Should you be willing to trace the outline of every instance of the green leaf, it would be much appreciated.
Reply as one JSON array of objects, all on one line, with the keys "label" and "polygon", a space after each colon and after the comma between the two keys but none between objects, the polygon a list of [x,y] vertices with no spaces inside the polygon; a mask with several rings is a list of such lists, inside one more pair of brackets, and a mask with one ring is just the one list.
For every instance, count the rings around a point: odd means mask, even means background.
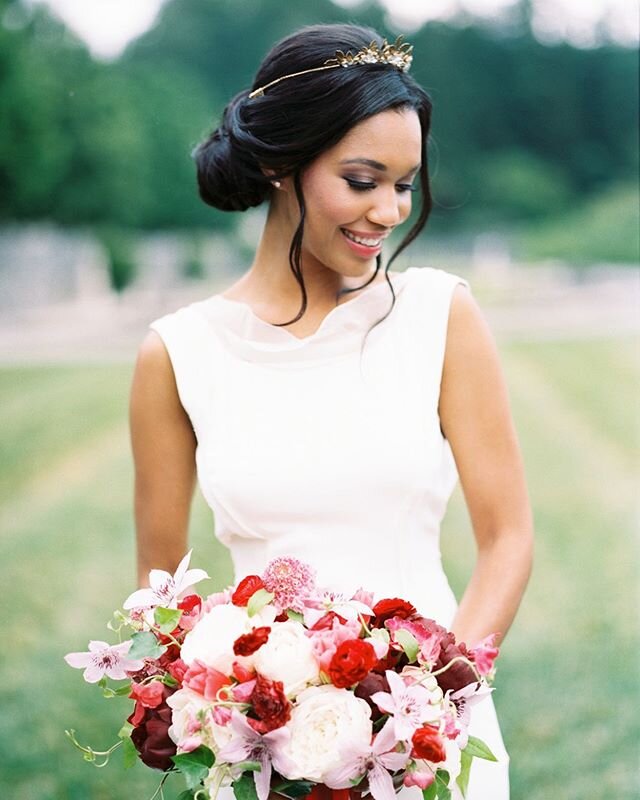
[{"label": "green leaf", "polygon": [[426,788],[422,790],[423,800],[436,800],[437,794],[437,785],[435,781]]},{"label": "green leaf", "polygon": [[195,797],[193,790],[188,789],[180,793],[180,794],[177,798],[177,800],[194,800],[194,795]]},{"label": "green leaf", "polygon": [[122,696],[128,696],[131,692],[131,682],[129,682],[124,685],[118,687],[114,689],[107,686],[103,687],[103,697],[110,699],[110,698]]},{"label": "green leaf", "polygon": [[170,609],[159,607],[155,609],[154,616],[154,620],[156,625],[163,634],[169,634],[175,629],[183,613],[181,609]]},{"label": "green leaf", "polygon": [[395,641],[399,643],[403,649],[410,663],[416,661],[419,649],[419,645],[416,639],[408,630],[400,628],[394,632]]},{"label": "green leaf", "polygon": [[456,781],[462,793],[463,797],[465,797],[468,786],[471,764],[474,757],[469,754],[464,749],[461,753],[461,767],[460,772]]},{"label": "green leaf", "polygon": [[126,721],[118,733],[118,738],[123,739],[130,738],[131,734],[134,729],[134,725]]},{"label": "green leaf", "polygon": [[273,791],[286,797],[293,798],[303,797],[311,793],[314,785],[312,781],[298,780],[286,780],[273,787]]},{"label": "green leaf", "polygon": [[255,782],[252,774],[248,774],[244,773],[240,778],[233,782],[232,786],[236,800],[257,800],[257,792],[255,786]]},{"label": "green leaf", "polygon": [[123,761],[125,769],[129,769],[135,765],[138,759],[138,752],[133,742],[130,737],[123,737]]},{"label": "green leaf", "polygon": [[249,600],[247,606],[247,613],[250,618],[263,609],[275,596],[262,587],[254,593]]},{"label": "green leaf", "polygon": [[215,762],[215,758],[213,752],[208,748],[202,745],[193,751],[176,755],[171,757],[176,767],[184,776],[189,789],[196,788],[208,774],[209,770]]},{"label": "green leaf", "polygon": [[450,776],[448,772],[439,768],[436,772],[436,779],[433,785],[436,785],[436,797],[440,800],[451,800],[451,791],[449,787]]},{"label": "green leaf", "polygon": [[151,632],[137,632],[132,635],[132,644],[127,654],[127,658],[131,659],[152,658],[159,658],[168,648],[159,644],[155,635]]},{"label": "green leaf", "polygon": [[303,623],[304,619],[303,615],[299,612],[288,609],[286,613],[289,620],[297,621],[298,622]]},{"label": "green leaf", "polygon": [[487,760],[496,762],[497,759],[488,746],[480,739],[469,735],[467,745],[462,752],[467,753],[471,756]]},{"label": "green leaf", "polygon": [[243,772],[249,771],[250,772],[257,772],[261,771],[261,766],[260,762],[252,761],[246,760],[248,761],[239,762],[234,765],[234,769],[237,769]]}]

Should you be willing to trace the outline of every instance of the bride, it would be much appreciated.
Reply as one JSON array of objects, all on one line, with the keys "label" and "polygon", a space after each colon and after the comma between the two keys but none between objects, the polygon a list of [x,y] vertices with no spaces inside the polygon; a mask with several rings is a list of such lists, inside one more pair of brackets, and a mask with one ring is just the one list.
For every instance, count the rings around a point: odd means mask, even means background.
[{"label": "bride", "polygon": [[[276,44],[263,60],[252,85],[228,102],[221,123],[195,151],[201,199],[220,210],[239,211],[267,202],[268,216],[250,269],[223,292],[188,305],[153,322],[139,352],[131,391],[131,433],[136,476],[135,505],[140,582],[152,567],[172,571],[187,549],[188,520],[196,476],[214,514],[216,536],[229,547],[237,575],[260,573],[270,558],[290,554],[314,565],[321,584],[354,589],[361,585],[381,596],[406,597],[470,646],[497,630],[503,639],[516,614],[531,568],[533,527],[522,461],[495,344],[466,280],[433,266],[390,272],[390,263],[424,228],[431,206],[427,151],[432,106],[429,97],[410,75],[411,47],[398,41],[390,45],[373,30],[353,25],[316,25],[299,30]],[[458,606],[442,569],[439,546],[440,523],[458,477],[469,509],[477,551],[475,570]],[[506,800],[509,762],[490,695],[471,709],[471,733],[485,740],[499,760],[495,763],[473,759],[468,800]],[[422,199],[415,222],[382,269],[386,237],[409,219],[415,192]],[[402,789],[403,798],[420,790]]]}]

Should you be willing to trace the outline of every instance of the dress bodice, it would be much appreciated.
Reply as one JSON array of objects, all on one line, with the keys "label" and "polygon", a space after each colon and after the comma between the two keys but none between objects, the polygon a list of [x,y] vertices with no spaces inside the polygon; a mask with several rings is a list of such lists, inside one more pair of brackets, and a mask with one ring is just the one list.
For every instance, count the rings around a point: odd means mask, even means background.
[{"label": "dress bodice", "polygon": [[268,560],[278,555],[295,555],[315,566],[321,583],[347,590],[363,585],[379,594],[409,596],[427,614],[449,624],[456,605],[441,567],[439,547],[440,523],[457,476],[451,450],[439,427],[438,404],[449,308],[455,284],[467,281],[443,270],[410,268],[406,272],[390,274],[397,300],[389,315],[370,331],[363,346],[363,336],[390,308],[391,296],[387,282],[376,283],[348,301],[336,306],[312,335],[302,339],[257,317],[248,305],[216,295],[154,321],[150,326],[161,335],[170,354],[182,403],[190,417],[198,441],[196,457],[200,487],[214,514],[216,534],[230,550],[237,575],[261,571]]}]

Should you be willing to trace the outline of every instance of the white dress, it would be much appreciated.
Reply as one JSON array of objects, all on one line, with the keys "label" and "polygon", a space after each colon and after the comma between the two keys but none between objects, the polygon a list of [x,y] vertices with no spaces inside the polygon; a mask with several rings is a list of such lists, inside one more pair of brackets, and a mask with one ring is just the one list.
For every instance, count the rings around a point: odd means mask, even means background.
[{"label": "white dress", "polygon": [[[457,604],[442,567],[439,544],[440,524],[458,475],[450,447],[439,428],[438,405],[449,310],[454,286],[466,280],[437,268],[413,268],[391,275],[397,301],[388,318],[369,333],[361,355],[362,335],[389,310],[391,296],[386,282],[375,284],[332,310],[312,336],[302,339],[257,317],[248,305],[216,295],[155,320],[150,326],[162,337],[172,362],[180,398],[197,436],[196,460],[200,489],[214,512],[216,536],[229,548],[237,577],[260,572],[272,557],[291,554],[313,565],[320,584],[348,590],[362,586],[380,597],[400,597],[410,600],[422,614],[448,627],[453,619]],[[491,695],[472,709],[471,733],[484,739],[500,762],[473,761],[467,800],[505,800],[509,797],[508,762]],[[402,789],[402,800],[422,800],[419,788]]]}]

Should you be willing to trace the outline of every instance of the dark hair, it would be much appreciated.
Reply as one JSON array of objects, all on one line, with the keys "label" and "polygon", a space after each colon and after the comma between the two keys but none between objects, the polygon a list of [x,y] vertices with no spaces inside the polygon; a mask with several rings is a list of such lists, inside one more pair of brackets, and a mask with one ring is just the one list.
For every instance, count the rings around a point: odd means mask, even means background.
[{"label": "dark hair", "polygon": [[[428,94],[409,74],[389,65],[376,63],[309,73],[288,79],[267,89],[264,95],[249,99],[250,92],[282,76],[322,65],[339,51],[355,53],[375,40],[380,47],[384,40],[374,29],[350,24],[323,24],[304,27],[275,44],[261,64],[252,87],[237,94],[224,109],[221,125],[194,150],[200,197],[208,204],[225,211],[242,211],[261,204],[273,192],[272,181],[292,175],[300,212],[300,221],[292,239],[289,254],[290,267],[302,291],[302,305],[296,317],[282,326],[292,324],[301,318],[308,306],[300,261],[305,215],[305,203],[301,182],[301,171],[318,156],[338,143],[355,125],[376,114],[389,109],[416,109],[422,132],[422,165],[420,171],[421,206],[418,218],[387,263],[385,276],[395,304],[395,294],[387,273],[392,262],[416,237],[425,226],[432,206],[427,159],[427,141],[430,129],[432,104]],[[376,270],[364,286],[373,281],[380,267],[381,258],[378,254]]]}]

